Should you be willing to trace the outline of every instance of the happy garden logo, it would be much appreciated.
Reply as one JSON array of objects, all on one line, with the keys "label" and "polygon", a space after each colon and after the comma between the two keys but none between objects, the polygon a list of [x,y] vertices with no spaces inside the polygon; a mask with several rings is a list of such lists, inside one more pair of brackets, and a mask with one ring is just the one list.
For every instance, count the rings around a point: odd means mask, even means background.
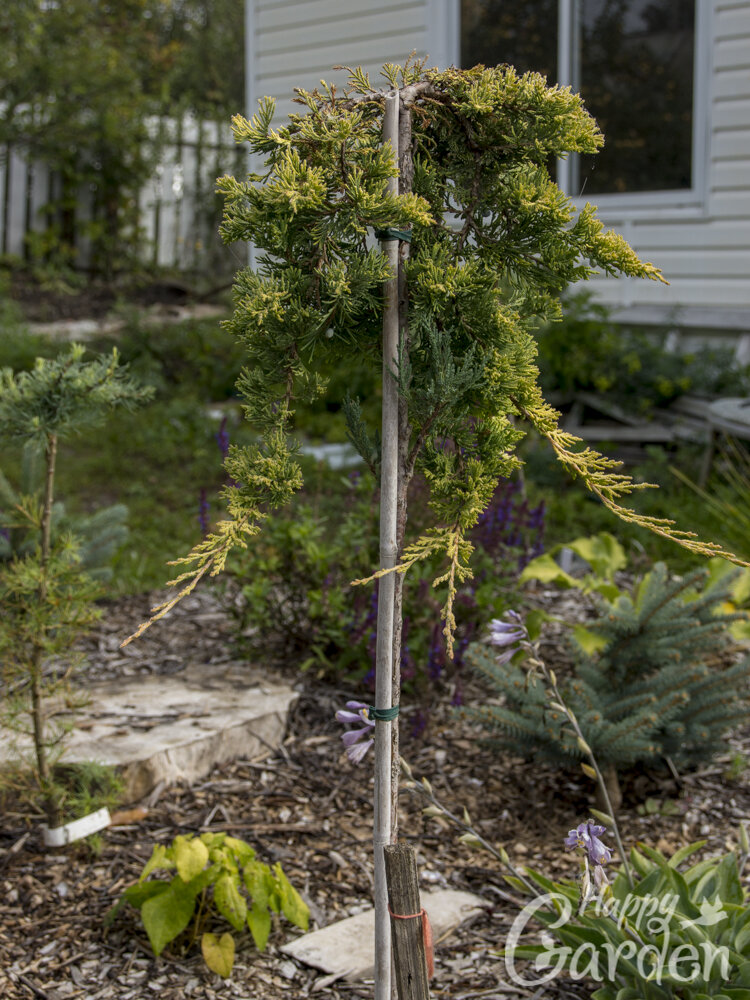
[{"label": "happy garden logo", "polygon": [[[677,912],[678,896],[672,893],[659,897],[629,893],[623,900],[598,898],[591,912],[600,918],[614,921],[627,937],[621,941],[582,941],[575,947],[563,944],[545,929],[541,936],[542,948],[535,956],[533,970],[543,975],[531,978],[529,968],[519,972],[517,960],[528,957],[528,948],[519,942],[529,923],[540,910],[555,910],[559,916],[546,927],[556,931],[575,920],[572,902],[563,893],[551,892],[539,896],[524,906],[513,922],[503,951],[507,972],[514,983],[525,988],[539,986],[551,980],[563,971],[574,980],[588,977],[599,982],[614,981],[618,970],[623,964],[636,968],[643,979],[660,984],[665,976],[671,982],[691,983],[699,977],[708,982],[712,975],[728,978],[731,968],[730,952],[726,945],[719,946],[708,940],[685,941],[691,930],[710,927],[728,918],[719,900],[702,902],[699,916],[691,920]],[[706,937],[698,933],[695,938]]]}]

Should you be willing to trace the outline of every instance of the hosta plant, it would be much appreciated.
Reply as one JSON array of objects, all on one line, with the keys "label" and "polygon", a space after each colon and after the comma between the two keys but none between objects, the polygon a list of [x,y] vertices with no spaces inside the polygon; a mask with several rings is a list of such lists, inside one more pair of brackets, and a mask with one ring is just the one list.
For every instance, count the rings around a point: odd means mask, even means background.
[{"label": "hosta plant", "polygon": [[529,868],[525,874],[543,890],[539,899],[551,906],[533,906],[535,918],[546,928],[540,945],[516,945],[521,920],[512,929],[505,952],[506,964],[515,970],[515,959],[532,959],[541,975],[533,978],[535,986],[563,971],[574,978],[591,977],[602,985],[592,994],[596,1000],[750,1000],[750,910],[741,879],[747,850],[702,860],[681,871],[682,864],[705,844],[705,840],[681,848],[670,858],[642,843],[630,851],[630,861],[637,878],[632,885],[623,869],[591,902],[581,901],[581,887],[575,882],[553,882]]},{"label": "hosta plant", "polygon": [[[137,882],[126,889],[118,902],[106,916],[110,923],[126,903],[138,909],[155,955],[186,932],[185,942],[192,945],[200,936],[202,954],[209,968],[225,978],[231,974],[235,952],[235,938],[220,924],[227,922],[237,933],[248,928],[258,950],[265,950],[275,914],[282,914],[297,927],[307,930],[309,910],[278,864],[272,868],[257,859],[254,849],[246,842],[223,833],[205,832],[199,836],[180,835],[168,846],[156,845]],[[169,879],[148,879],[153,872],[173,873]]]}]

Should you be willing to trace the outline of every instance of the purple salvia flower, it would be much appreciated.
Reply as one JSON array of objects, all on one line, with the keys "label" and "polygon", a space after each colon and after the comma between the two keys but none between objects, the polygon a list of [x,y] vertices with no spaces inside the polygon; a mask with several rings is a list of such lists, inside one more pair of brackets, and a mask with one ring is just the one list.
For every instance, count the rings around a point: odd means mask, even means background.
[{"label": "purple salvia flower", "polygon": [[418,709],[412,718],[410,734],[412,738],[417,739],[422,735],[427,725],[427,716],[422,709]]},{"label": "purple salvia flower", "polygon": [[221,420],[219,429],[215,436],[217,443],[222,455],[223,459],[226,459],[229,451],[229,445],[230,441],[227,426],[228,419],[226,415]]},{"label": "purple salvia flower", "polygon": [[575,829],[570,831],[564,843],[567,849],[580,848],[584,850],[589,861],[596,866],[600,866],[609,862],[612,856],[611,851],[599,838],[606,833],[606,827],[589,822],[582,823]]},{"label": "purple salvia flower", "polygon": [[360,763],[374,742],[372,735],[376,722],[369,717],[369,707],[364,703],[356,701],[348,701],[345,709],[337,711],[335,717],[338,722],[345,724],[365,724],[360,729],[348,730],[342,734],[342,741],[346,749],[347,756],[352,763]]},{"label": "purple salvia flower", "polygon": [[208,519],[209,505],[207,499],[206,488],[201,488],[199,496],[199,509],[198,518],[201,529],[202,535],[205,539],[209,532],[209,523]]}]

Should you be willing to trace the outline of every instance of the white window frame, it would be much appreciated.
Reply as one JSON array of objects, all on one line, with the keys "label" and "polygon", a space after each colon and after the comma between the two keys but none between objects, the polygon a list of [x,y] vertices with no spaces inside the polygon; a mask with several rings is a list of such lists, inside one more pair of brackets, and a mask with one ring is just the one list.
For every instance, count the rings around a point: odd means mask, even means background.
[{"label": "white window frame", "polygon": [[[624,219],[642,217],[647,214],[649,218],[678,217],[702,215],[706,211],[709,147],[709,102],[711,71],[711,4],[701,0],[695,0],[695,33],[693,79],[692,188],[679,190],[662,190],[592,195],[602,216]],[[431,61],[441,66],[460,66],[460,47],[461,37],[460,14],[461,0],[428,0],[428,14],[430,18]],[[558,72],[560,85],[576,88],[578,0],[558,0]],[[572,173],[569,159],[558,162],[558,183],[580,208],[588,199],[571,190]]]}]

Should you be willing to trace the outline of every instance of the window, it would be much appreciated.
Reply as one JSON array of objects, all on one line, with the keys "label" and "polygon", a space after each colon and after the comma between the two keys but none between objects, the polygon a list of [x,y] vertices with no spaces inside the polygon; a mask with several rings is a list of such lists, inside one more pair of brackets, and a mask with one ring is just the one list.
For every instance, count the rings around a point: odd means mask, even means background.
[{"label": "window", "polygon": [[570,194],[598,195],[688,191],[695,186],[693,157],[695,16],[695,0],[527,0],[521,4],[502,0],[461,0],[461,64],[466,67],[481,63],[488,65],[506,62],[523,71],[533,69],[545,74],[549,82],[569,83],[578,92],[605,135],[605,147],[594,157],[574,157],[559,178]]}]

